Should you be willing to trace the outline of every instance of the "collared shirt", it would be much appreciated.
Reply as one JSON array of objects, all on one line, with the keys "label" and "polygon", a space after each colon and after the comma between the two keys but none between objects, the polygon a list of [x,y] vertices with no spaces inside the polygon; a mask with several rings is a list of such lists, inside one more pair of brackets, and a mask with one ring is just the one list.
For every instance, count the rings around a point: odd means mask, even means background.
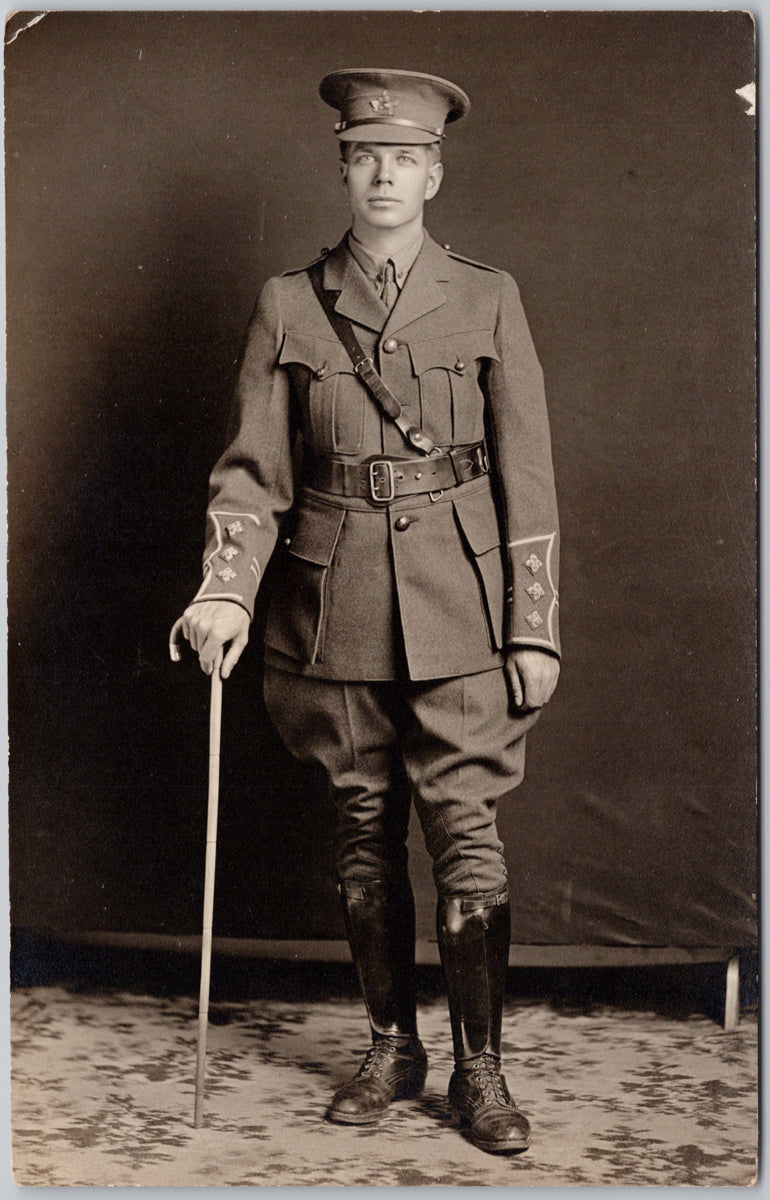
[{"label": "collared shirt", "polygon": [[420,229],[416,237],[406,246],[393,255],[387,256],[376,255],[354,236],[352,231],[348,231],[347,240],[349,250],[379,295],[382,288],[385,265],[389,259],[395,267],[395,281],[399,291],[403,288],[406,278],[420,251],[424,238],[424,230]]}]

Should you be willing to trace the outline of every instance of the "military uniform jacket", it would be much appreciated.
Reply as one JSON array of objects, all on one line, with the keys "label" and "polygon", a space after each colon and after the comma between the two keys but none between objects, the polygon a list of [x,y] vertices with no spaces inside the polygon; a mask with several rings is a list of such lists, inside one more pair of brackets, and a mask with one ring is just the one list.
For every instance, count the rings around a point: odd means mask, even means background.
[{"label": "military uniform jacket", "polygon": [[[356,335],[412,424],[423,427],[439,447],[465,446],[487,437],[491,472],[437,495],[404,496],[388,504],[325,494],[299,483],[296,448],[304,446],[353,464],[381,456],[414,457],[397,429],[381,412],[356,374],[314,293],[306,269],[270,279],[260,295],[248,333],[235,395],[227,448],[212,472],[203,583],[196,601],[226,597],[252,612],[265,567],[277,545],[279,554],[265,637],[267,661],[288,670],[333,679],[439,678],[487,670],[501,663],[507,648],[525,644],[559,654],[557,619],[558,524],[543,379],[514,280],[509,275],[442,250],[428,234],[390,314],[342,241],[324,260],[324,287],[339,293],[335,307],[352,321]],[[291,509],[291,539],[282,520]]]}]

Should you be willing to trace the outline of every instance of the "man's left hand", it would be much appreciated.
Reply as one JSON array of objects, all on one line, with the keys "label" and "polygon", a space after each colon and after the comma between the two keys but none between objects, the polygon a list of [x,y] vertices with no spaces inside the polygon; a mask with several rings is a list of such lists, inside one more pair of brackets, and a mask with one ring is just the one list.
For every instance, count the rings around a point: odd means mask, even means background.
[{"label": "man's left hand", "polygon": [[533,648],[521,647],[510,650],[507,656],[505,667],[516,707],[520,708],[535,709],[540,708],[550,700],[557,683],[560,671],[559,661],[555,656]]}]

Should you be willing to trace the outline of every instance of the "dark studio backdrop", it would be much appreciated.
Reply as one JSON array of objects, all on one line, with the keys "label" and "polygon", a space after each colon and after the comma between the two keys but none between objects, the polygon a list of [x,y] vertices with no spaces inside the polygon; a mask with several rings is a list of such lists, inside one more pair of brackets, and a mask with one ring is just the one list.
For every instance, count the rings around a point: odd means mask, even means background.
[{"label": "dark studio backdrop", "polygon": [[[338,66],[385,65],[441,74],[468,90],[474,108],[446,137],[444,187],[426,211],[429,232],[464,255],[508,269],[519,283],[548,388],[562,527],[563,680],[529,741],[528,776],[499,814],[511,879],[515,942],[753,946],[755,865],[754,119],[736,90],[754,80],[754,24],[741,13],[54,12],[13,38],[30,14],[15,18],[6,35],[7,248],[12,922],[22,928],[187,934],[200,930],[206,797],[208,683],[192,660],[169,664],[167,631],[198,588],[208,473],[222,447],[240,343],[259,288],[270,275],[309,262],[347,227],[330,111],[317,96],[319,78]],[[226,688],[215,933],[241,937],[342,937],[333,866],[331,809],[321,779],[294,766],[270,729],[262,707],[258,635]],[[431,871],[415,830],[413,859],[421,937],[433,936]]]}]

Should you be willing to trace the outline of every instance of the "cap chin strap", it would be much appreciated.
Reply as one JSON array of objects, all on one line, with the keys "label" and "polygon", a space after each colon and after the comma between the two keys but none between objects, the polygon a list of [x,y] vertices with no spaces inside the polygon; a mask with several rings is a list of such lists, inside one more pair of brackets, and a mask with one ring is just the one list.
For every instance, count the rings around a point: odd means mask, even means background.
[{"label": "cap chin strap", "polygon": [[430,134],[437,139],[444,139],[445,135],[442,130],[421,125],[417,122],[403,118],[381,117],[363,118],[352,121],[341,121],[336,123],[334,127],[336,134],[359,126],[374,125],[389,125],[414,128]]}]

